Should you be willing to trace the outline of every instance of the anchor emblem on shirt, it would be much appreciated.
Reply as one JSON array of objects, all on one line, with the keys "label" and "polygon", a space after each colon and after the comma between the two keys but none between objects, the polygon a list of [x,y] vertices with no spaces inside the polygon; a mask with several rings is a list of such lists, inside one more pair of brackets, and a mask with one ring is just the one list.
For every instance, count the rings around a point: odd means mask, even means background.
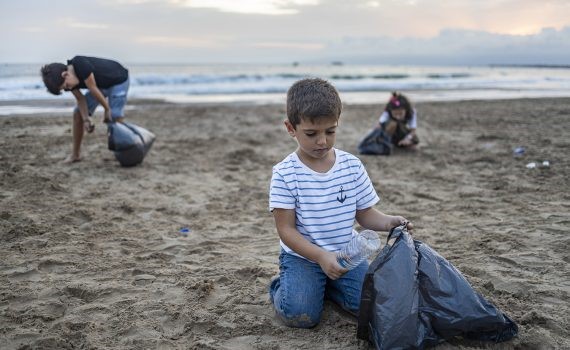
[{"label": "anchor emblem on shirt", "polygon": [[337,196],[337,200],[341,203],[343,203],[346,199],[347,197],[345,193],[343,196],[343,188],[344,187],[340,186],[340,190],[339,192],[340,196],[341,197]]}]

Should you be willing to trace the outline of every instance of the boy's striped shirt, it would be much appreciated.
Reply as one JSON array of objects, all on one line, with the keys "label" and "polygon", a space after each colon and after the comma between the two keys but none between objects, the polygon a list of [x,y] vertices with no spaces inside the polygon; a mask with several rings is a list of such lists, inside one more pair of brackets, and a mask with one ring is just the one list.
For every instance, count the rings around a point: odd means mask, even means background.
[{"label": "boy's striped shirt", "polygon": [[[274,167],[270,188],[270,211],[275,208],[288,209],[294,209],[296,214],[296,226],[299,232],[308,240],[328,251],[336,251],[341,249],[351,238],[357,210],[369,208],[378,202],[379,198],[361,161],[352,154],[334,148],[336,159],[332,168],[326,173],[317,173],[302,163],[296,153],[292,153]],[[295,253],[281,241],[281,246],[286,252],[299,256]]]}]

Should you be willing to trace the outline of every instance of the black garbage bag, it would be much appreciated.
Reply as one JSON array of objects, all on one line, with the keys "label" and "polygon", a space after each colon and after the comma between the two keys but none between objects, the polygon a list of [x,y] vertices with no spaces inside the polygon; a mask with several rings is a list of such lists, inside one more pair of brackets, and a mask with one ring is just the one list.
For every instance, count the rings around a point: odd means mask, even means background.
[{"label": "black garbage bag", "polygon": [[426,244],[412,239],[403,225],[391,230],[388,240],[396,239],[391,245],[387,244],[371,264],[364,279],[357,330],[357,337],[371,341],[377,349],[421,349],[432,346],[454,337],[461,337],[472,340],[500,342],[509,340],[518,334],[518,327],[513,321],[474,290],[466,279],[455,267]]},{"label": "black garbage bag", "polygon": [[141,127],[131,123],[108,123],[108,149],[114,152],[116,158],[122,166],[128,167],[140,164],[152,146],[156,136],[151,132]]},{"label": "black garbage bag", "polygon": [[390,135],[380,128],[375,128],[370,131],[363,139],[358,146],[358,153],[366,155],[391,155],[393,146]]}]

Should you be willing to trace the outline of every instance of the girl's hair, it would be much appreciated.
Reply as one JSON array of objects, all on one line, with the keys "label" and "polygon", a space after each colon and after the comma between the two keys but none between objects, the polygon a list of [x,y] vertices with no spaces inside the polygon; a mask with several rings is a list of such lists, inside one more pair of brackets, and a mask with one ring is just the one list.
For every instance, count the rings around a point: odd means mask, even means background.
[{"label": "girl's hair", "polygon": [[404,108],[406,112],[405,117],[405,123],[412,119],[413,113],[413,108],[408,98],[402,94],[398,92],[394,91],[390,99],[386,105],[385,110],[389,115],[392,119],[392,110],[397,109]]}]

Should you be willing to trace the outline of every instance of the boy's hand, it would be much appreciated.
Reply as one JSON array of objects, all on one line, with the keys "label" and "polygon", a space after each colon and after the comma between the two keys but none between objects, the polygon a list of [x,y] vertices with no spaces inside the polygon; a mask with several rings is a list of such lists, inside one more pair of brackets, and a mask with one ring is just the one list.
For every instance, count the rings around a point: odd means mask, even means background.
[{"label": "boy's hand", "polygon": [[338,263],[336,257],[336,253],[327,251],[323,253],[322,258],[318,262],[323,271],[330,279],[335,280],[339,278],[348,271],[348,270],[341,267]]},{"label": "boy's hand", "polygon": [[391,227],[395,227],[397,226],[404,225],[405,223],[408,233],[409,233],[413,235],[413,225],[410,221],[405,218],[401,216],[393,216],[390,225],[391,223]]},{"label": "boy's hand", "polygon": [[110,110],[105,110],[103,119],[102,120],[103,123],[110,123],[111,121],[111,114]]},{"label": "boy's hand", "polygon": [[94,131],[95,127],[96,126],[92,123],[91,118],[89,118],[89,117],[85,119],[83,123],[84,124],[84,128],[87,133],[91,133]]}]

